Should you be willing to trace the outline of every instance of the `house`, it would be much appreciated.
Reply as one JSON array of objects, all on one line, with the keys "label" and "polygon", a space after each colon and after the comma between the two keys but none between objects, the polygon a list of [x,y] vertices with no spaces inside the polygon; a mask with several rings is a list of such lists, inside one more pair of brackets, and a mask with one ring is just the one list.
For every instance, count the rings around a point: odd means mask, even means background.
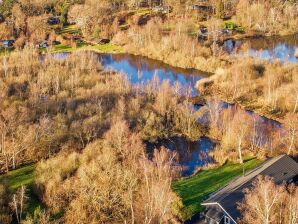
[{"label": "house", "polygon": [[193,5],[189,7],[191,10],[204,11],[212,12],[213,8],[212,6],[204,5]]},{"label": "house", "polygon": [[2,40],[1,43],[3,47],[12,47],[15,41],[13,40]]},{"label": "house", "polygon": [[45,40],[42,41],[36,46],[41,49],[43,48],[47,48],[49,45],[47,41]]},{"label": "house", "polygon": [[152,8],[152,11],[158,13],[162,13],[164,14],[172,12],[172,7],[170,6],[156,6]]},{"label": "house", "polygon": [[54,25],[59,24],[60,20],[58,16],[52,16],[48,18],[47,23],[50,25]]},{"label": "house", "polygon": [[146,0],[139,0],[141,1],[137,1],[134,5],[136,7],[141,7],[145,8],[150,7],[161,5],[162,5],[162,1],[160,0],[150,0],[152,1]]},{"label": "house", "polygon": [[252,183],[258,175],[268,176],[272,177],[276,184],[280,184],[284,182],[289,183],[298,183],[298,163],[288,156],[286,155],[283,155],[266,160],[258,167],[242,176],[239,177],[228,183],[228,184],[212,194],[208,199],[200,204],[206,208],[203,214],[203,218],[197,223],[220,224],[237,224],[237,221],[241,216],[240,212],[237,208],[237,203],[242,201],[244,199],[244,195],[243,191],[244,189],[252,187]]},{"label": "house", "polygon": [[212,12],[213,11],[213,7],[210,1],[208,0],[196,0],[193,5],[189,6],[189,7],[191,10],[204,11]]}]

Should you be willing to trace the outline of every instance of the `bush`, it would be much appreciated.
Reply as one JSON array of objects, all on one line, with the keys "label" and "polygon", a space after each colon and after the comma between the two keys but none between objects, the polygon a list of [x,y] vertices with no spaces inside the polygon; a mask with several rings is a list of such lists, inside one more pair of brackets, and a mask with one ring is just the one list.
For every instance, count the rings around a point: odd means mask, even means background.
[{"label": "bush", "polygon": [[238,27],[237,26],[234,22],[230,21],[229,22],[225,22],[224,27],[225,29],[234,30]]},{"label": "bush", "polygon": [[[144,147],[141,140],[138,135],[131,133],[125,121],[117,120],[113,125],[110,130],[105,133],[103,139],[94,142],[90,144],[83,150],[81,154],[73,154],[69,155],[61,154],[44,162],[40,162],[36,169],[36,184],[38,189],[44,189],[41,197],[46,199],[45,201],[50,210],[57,212],[63,210],[64,212],[62,218],[63,222],[68,223],[80,222],[81,223],[117,223],[134,220],[139,223],[147,217],[149,209],[154,212],[150,213],[150,218],[157,221],[164,222],[174,218],[179,209],[179,198],[171,191],[172,175],[172,158],[170,153],[163,149],[159,152],[155,150],[152,162],[147,158]],[[153,197],[156,195],[161,195],[162,192],[163,197]],[[63,164],[59,163],[63,160]]]},{"label": "bush", "polygon": [[[277,0],[267,1],[263,1],[253,0],[249,1],[245,0],[240,0],[237,6],[236,14],[234,19],[243,27],[248,30],[266,33],[275,34],[284,34],[295,33],[297,32],[298,12],[298,6],[296,3],[287,1],[286,2]],[[274,16],[272,16],[272,12],[274,12]]]},{"label": "bush", "polygon": [[12,215],[8,205],[9,201],[8,195],[8,190],[4,184],[0,183],[0,223],[7,224],[11,223],[12,219]]}]

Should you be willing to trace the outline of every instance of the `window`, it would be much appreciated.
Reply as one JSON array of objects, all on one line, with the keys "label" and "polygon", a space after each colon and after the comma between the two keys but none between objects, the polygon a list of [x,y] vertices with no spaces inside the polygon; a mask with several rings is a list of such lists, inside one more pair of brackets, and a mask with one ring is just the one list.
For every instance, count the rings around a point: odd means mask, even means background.
[{"label": "window", "polygon": [[229,217],[225,216],[224,219],[224,224],[231,224],[230,219]]}]

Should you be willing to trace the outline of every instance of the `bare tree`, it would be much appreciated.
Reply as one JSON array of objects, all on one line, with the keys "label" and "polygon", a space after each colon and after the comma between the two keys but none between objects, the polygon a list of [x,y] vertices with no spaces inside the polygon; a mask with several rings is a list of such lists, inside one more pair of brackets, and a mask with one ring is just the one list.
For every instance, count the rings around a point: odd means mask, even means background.
[{"label": "bare tree", "polygon": [[222,149],[228,151],[236,151],[238,155],[239,159],[239,163],[243,163],[243,149],[248,148],[251,143],[252,134],[253,122],[252,118],[244,111],[237,107],[235,108],[231,108],[224,110],[223,115],[222,127],[223,133],[221,145]]},{"label": "bare tree", "polygon": [[175,126],[176,130],[187,138],[191,140],[196,140],[202,135],[202,131],[200,126],[198,122],[198,117],[199,119],[198,113],[190,102],[186,101],[183,102],[183,103],[179,105],[174,114],[175,114]]},{"label": "bare tree", "polygon": [[223,108],[223,105],[219,102],[221,101],[213,100],[208,100],[206,106],[207,104],[209,115],[209,122],[208,126],[209,128],[209,132],[213,132],[212,133],[215,137],[216,138],[220,138],[222,134],[221,119],[222,112]]},{"label": "bare tree", "polygon": [[10,205],[12,209],[15,213],[16,218],[18,223],[21,223],[24,210],[26,201],[26,187],[22,185],[13,196]]},{"label": "bare tree", "polygon": [[287,130],[287,141],[288,149],[287,154],[295,154],[297,153],[298,141],[297,142],[298,134],[298,114],[294,114],[294,113],[292,114],[287,114],[285,120],[285,126]]},{"label": "bare tree", "polygon": [[7,186],[0,183],[0,223],[5,223],[3,224],[10,223],[11,223],[12,219],[12,215],[11,213],[8,205],[9,195]]},{"label": "bare tree", "polygon": [[144,184],[143,195],[142,199],[138,203],[138,205],[142,206],[141,208],[143,219],[145,224],[154,223],[166,223],[172,216],[171,206],[174,204],[178,197],[172,192],[171,187],[173,176],[172,164],[176,154],[171,154],[167,149],[163,148],[159,150],[155,149],[154,153],[154,157],[153,161],[143,160],[141,161],[141,165],[143,172]]},{"label": "bare tree", "polygon": [[266,224],[277,224],[281,223],[286,224],[292,224],[297,222],[298,203],[298,199],[297,188],[294,186],[288,186],[288,191],[284,185],[279,186],[275,184],[272,179],[266,176],[259,176],[253,183],[252,189],[245,189],[245,198],[243,202],[239,206],[239,207],[243,215],[242,219],[242,223],[251,224],[255,223]]}]

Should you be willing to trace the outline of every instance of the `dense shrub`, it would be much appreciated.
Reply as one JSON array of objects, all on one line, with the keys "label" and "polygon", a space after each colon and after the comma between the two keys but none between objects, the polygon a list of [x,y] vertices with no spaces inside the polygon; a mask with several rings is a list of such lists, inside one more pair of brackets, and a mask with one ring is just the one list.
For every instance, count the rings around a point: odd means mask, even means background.
[{"label": "dense shrub", "polygon": [[7,191],[6,186],[1,183],[0,184],[0,222],[4,224],[9,223],[12,221],[12,215],[10,209],[9,211],[9,206],[8,189]]},{"label": "dense shrub", "polygon": [[72,223],[76,222],[85,223],[100,223],[141,222],[149,223],[166,222],[173,218],[177,218],[172,209],[173,204],[180,203],[178,198],[171,190],[171,183],[174,176],[174,170],[172,166],[172,156],[164,149],[155,152],[153,161],[147,159],[141,139],[140,140],[139,136],[130,132],[126,122],[119,120],[114,123],[109,131],[106,132],[102,140],[98,140],[90,144],[83,150],[81,154],[72,154],[70,155],[60,154],[54,158],[40,162],[36,169],[36,186],[39,191],[40,196],[54,214],[63,210],[64,214],[63,219],[65,223]]},{"label": "dense shrub", "polygon": [[237,61],[227,70],[218,69],[216,74],[208,80],[213,82],[212,86],[203,86],[204,79],[198,86],[201,92],[206,94],[211,93],[218,96],[227,101],[242,104],[269,116],[273,116],[282,120],[282,116],[288,113],[297,113],[298,92],[297,88],[298,84],[298,73],[297,66],[289,64],[282,65],[279,63],[258,62],[251,59],[242,59],[241,61]]},{"label": "dense shrub", "polygon": [[298,19],[297,20],[298,7],[297,3],[292,3],[288,1],[276,0],[266,1],[268,0],[240,0],[237,6],[235,21],[241,25],[249,30],[257,31],[265,33],[277,34],[296,33],[297,29]]},{"label": "dense shrub", "polygon": [[187,32],[187,27],[182,22],[180,28],[177,24],[176,30],[174,30],[167,35],[163,35],[163,28],[166,24],[157,18],[149,21],[147,25],[143,27],[135,26],[131,27],[128,31],[119,33],[115,36],[113,41],[118,44],[123,45],[128,52],[135,54],[147,56],[154,59],[160,60],[171,65],[186,68],[194,68],[205,71],[214,72],[218,66],[224,66],[225,63],[218,58],[212,57],[211,56],[214,52],[208,47],[201,46],[195,38],[189,36]]},{"label": "dense shrub", "polygon": [[194,140],[199,138],[202,134],[200,125],[196,121],[198,116],[188,103],[180,100],[178,96],[174,96],[174,89],[167,83],[153,82],[143,86],[140,91],[136,91],[128,82],[127,78],[122,75],[103,71],[95,55],[88,53],[81,53],[70,55],[65,59],[56,60],[50,55],[46,55],[41,61],[35,51],[27,49],[19,52],[17,51],[8,56],[3,56],[0,68],[1,85],[0,96],[0,129],[6,146],[0,154],[0,160],[6,169],[14,168],[26,161],[35,161],[52,156],[61,150],[68,151],[74,151],[82,149],[89,143],[101,137],[104,132],[109,128],[112,119],[121,117],[127,121],[131,129],[141,133],[143,140],[155,141],[162,138],[181,135]]}]

